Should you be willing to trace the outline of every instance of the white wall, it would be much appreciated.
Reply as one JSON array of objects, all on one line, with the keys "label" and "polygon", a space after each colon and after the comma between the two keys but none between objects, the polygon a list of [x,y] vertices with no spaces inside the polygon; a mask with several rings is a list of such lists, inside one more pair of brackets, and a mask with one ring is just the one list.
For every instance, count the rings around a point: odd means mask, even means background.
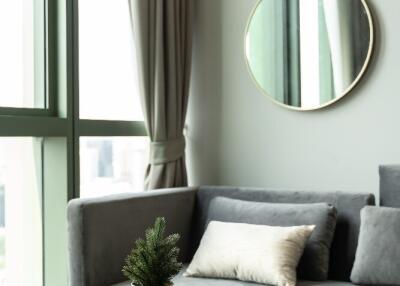
[{"label": "white wall", "polygon": [[378,164],[400,163],[400,37],[398,32],[400,0],[372,0],[368,1],[375,17],[377,40],[374,58],[367,74],[357,88],[345,98],[329,108],[313,112],[299,112],[287,110],[277,106],[258,91],[247,72],[243,48],[244,28],[256,0],[196,0],[192,90],[188,118],[188,148],[189,176],[191,185],[214,184],[252,186],[298,189],[359,191],[378,193]]}]

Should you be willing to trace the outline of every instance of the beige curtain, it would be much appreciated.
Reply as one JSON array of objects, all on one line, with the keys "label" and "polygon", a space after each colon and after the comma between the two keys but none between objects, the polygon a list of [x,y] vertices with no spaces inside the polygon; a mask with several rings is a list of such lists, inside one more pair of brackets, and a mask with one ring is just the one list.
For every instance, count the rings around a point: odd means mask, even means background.
[{"label": "beige curtain", "polygon": [[187,186],[187,176],[185,162],[185,143],[183,132],[187,108],[191,65],[192,25],[192,0],[129,0],[137,51],[141,89],[141,100],[147,129],[151,140],[150,153],[150,162],[146,172],[145,189],[152,189],[183,186]]}]

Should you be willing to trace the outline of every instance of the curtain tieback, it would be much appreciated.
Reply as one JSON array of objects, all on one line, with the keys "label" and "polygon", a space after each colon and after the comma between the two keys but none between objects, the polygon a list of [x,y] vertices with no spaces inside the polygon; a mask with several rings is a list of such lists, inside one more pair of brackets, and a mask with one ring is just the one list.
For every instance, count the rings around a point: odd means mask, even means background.
[{"label": "curtain tieback", "polygon": [[151,142],[150,147],[150,164],[154,165],[167,163],[173,161],[175,161],[184,156],[185,152],[185,137],[180,138],[167,141],[159,141]]}]

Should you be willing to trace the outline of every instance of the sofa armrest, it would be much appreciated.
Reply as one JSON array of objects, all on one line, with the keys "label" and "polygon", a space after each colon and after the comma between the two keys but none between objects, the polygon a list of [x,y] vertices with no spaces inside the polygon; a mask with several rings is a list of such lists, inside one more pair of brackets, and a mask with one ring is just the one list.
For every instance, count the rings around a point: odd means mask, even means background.
[{"label": "sofa armrest", "polygon": [[116,195],[91,199],[76,199],[71,201],[68,206],[69,260],[70,286],[107,286],[124,280],[121,270],[127,256],[137,238],[143,237],[145,229],[152,225],[156,217],[161,216],[165,217],[167,221],[167,233],[179,233],[181,237],[179,244],[182,260],[187,260],[189,251],[189,236],[197,188],[176,188],[130,194]]}]

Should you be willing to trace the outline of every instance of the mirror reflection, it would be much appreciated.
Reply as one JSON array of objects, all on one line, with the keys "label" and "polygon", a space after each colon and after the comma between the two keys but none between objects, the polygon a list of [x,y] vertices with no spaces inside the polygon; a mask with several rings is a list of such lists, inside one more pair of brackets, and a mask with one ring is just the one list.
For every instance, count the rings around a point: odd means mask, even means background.
[{"label": "mirror reflection", "polygon": [[372,20],[366,3],[362,0],[261,0],[257,5],[248,24],[245,42],[245,52],[250,71],[258,86],[269,96],[276,101],[289,107],[302,110],[307,110],[320,108],[334,102],[350,91],[358,81],[365,70],[371,55],[373,37],[372,30]]}]

